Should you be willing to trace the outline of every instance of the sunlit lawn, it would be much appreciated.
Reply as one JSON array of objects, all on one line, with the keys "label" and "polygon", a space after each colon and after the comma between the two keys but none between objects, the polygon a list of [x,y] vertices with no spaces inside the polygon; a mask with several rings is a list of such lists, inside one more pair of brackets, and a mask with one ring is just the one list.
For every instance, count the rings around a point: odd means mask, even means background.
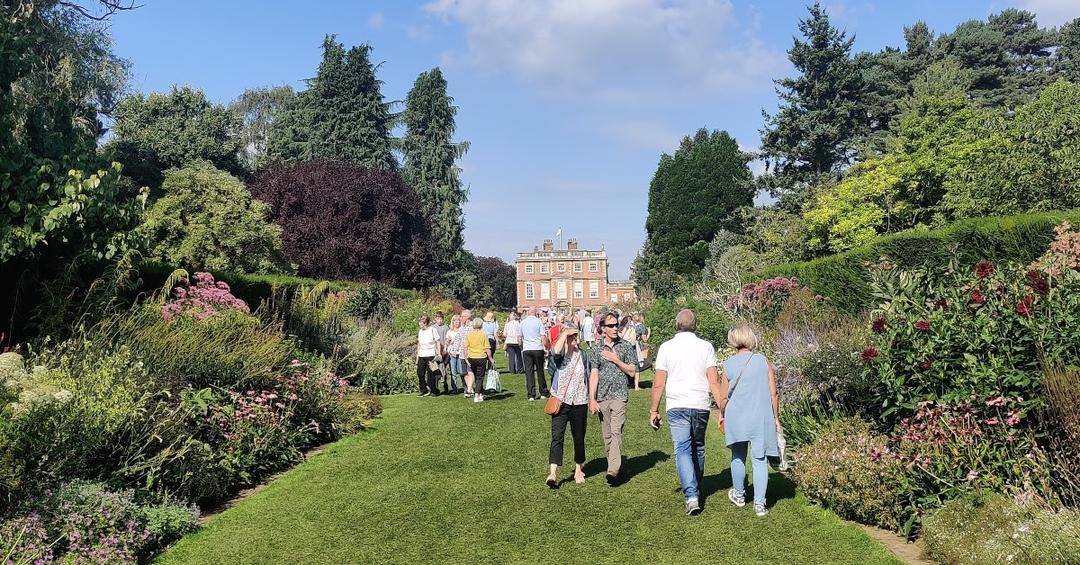
[{"label": "sunlit lawn", "polygon": [[[708,496],[702,516],[688,518],[683,511],[667,427],[656,433],[647,426],[648,389],[633,393],[626,443],[628,482],[615,488],[606,485],[599,422],[589,419],[587,481],[583,486],[566,481],[554,492],[545,486],[550,423],[539,402],[525,401],[523,375],[504,376],[507,392],[478,405],[459,396],[430,398],[402,395],[385,398],[385,411],[371,429],[334,444],[245,501],[210,520],[201,531],[182,540],[160,560],[166,563],[499,563],[511,562],[636,563],[897,563],[888,551],[857,528],[808,503],[780,473],[770,477],[769,501],[773,511],[765,518],[755,518],[751,505],[735,509],[724,495],[730,484],[727,454],[718,431],[710,430],[704,492]],[[573,466],[565,466],[560,477],[567,480]],[[567,463],[573,459],[568,440]]]}]

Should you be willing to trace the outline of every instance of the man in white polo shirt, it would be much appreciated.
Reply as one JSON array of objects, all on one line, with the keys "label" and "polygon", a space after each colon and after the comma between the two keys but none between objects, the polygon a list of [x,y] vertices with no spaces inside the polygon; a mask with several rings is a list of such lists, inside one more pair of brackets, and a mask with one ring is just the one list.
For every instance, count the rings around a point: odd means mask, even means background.
[{"label": "man in white polo shirt", "polygon": [[685,509],[688,515],[700,515],[699,486],[703,477],[706,432],[710,411],[710,390],[715,398],[721,398],[715,349],[711,343],[696,336],[696,316],[692,310],[683,309],[676,316],[676,335],[660,346],[656,359],[649,423],[656,429],[660,424],[659,409],[661,394],[666,392],[666,412],[674,447],[677,471],[685,499]]}]

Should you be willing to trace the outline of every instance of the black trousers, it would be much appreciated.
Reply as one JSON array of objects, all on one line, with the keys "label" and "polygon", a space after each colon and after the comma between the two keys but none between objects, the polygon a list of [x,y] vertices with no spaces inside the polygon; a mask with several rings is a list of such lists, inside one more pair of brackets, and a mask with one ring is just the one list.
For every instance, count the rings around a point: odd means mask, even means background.
[{"label": "black trousers", "polygon": [[474,382],[473,391],[482,394],[484,390],[484,379],[489,366],[488,358],[469,358],[468,361],[470,368],[474,375]]},{"label": "black trousers", "polygon": [[508,359],[508,371],[512,374],[516,374],[523,371],[523,362],[521,344],[507,344],[506,348]]},{"label": "black trousers", "polygon": [[551,443],[549,453],[549,464],[562,465],[563,459],[565,432],[566,427],[569,422],[574,446],[574,463],[579,464],[585,464],[585,438],[588,409],[588,404],[576,405],[570,405],[563,403],[560,408],[559,412],[552,416],[551,427]]},{"label": "black trousers", "polygon": [[417,375],[419,383],[419,387],[421,394],[430,392],[433,396],[438,394],[437,381],[437,373],[429,369],[429,362],[435,359],[434,355],[427,357],[418,357],[417,362]]},{"label": "black trousers", "polygon": [[540,395],[546,395],[549,393],[546,381],[544,365],[544,352],[541,350],[528,350],[522,352],[523,358],[523,365],[526,378],[527,396],[531,398],[537,398],[537,392],[536,386],[538,381],[540,389]]}]

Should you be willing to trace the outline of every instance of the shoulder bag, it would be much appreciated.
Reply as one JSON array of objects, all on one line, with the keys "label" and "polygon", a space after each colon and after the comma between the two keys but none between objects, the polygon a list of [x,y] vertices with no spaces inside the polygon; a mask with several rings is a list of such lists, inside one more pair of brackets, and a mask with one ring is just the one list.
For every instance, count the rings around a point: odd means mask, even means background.
[{"label": "shoulder bag", "polygon": [[[737,385],[741,380],[743,374],[750,361],[756,355],[752,353],[751,354],[741,369],[736,379],[730,383],[729,389],[727,397],[728,402],[731,398]],[[722,421],[719,427],[721,432],[725,432],[725,425]],[[726,411],[726,404],[725,406],[725,413]]]}]

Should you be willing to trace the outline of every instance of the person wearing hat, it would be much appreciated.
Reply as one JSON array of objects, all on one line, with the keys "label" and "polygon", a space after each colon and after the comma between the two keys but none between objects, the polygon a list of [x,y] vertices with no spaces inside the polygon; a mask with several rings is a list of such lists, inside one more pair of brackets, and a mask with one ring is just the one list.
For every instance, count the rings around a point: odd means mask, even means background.
[{"label": "person wearing hat", "polygon": [[499,324],[496,320],[493,312],[489,311],[484,315],[482,329],[488,338],[491,352],[494,353],[497,349],[497,337],[499,328]]},{"label": "person wearing hat", "polygon": [[588,412],[589,390],[589,362],[585,355],[579,350],[578,331],[573,325],[567,325],[561,333],[552,348],[552,353],[557,369],[557,380],[552,383],[551,395],[559,402],[558,411],[551,416],[551,440],[549,452],[549,473],[545,483],[553,489],[558,487],[557,473],[558,467],[562,465],[566,426],[569,424],[573,441],[575,466],[574,481],[579,484],[585,481],[583,466],[585,462],[585,436]]}]

